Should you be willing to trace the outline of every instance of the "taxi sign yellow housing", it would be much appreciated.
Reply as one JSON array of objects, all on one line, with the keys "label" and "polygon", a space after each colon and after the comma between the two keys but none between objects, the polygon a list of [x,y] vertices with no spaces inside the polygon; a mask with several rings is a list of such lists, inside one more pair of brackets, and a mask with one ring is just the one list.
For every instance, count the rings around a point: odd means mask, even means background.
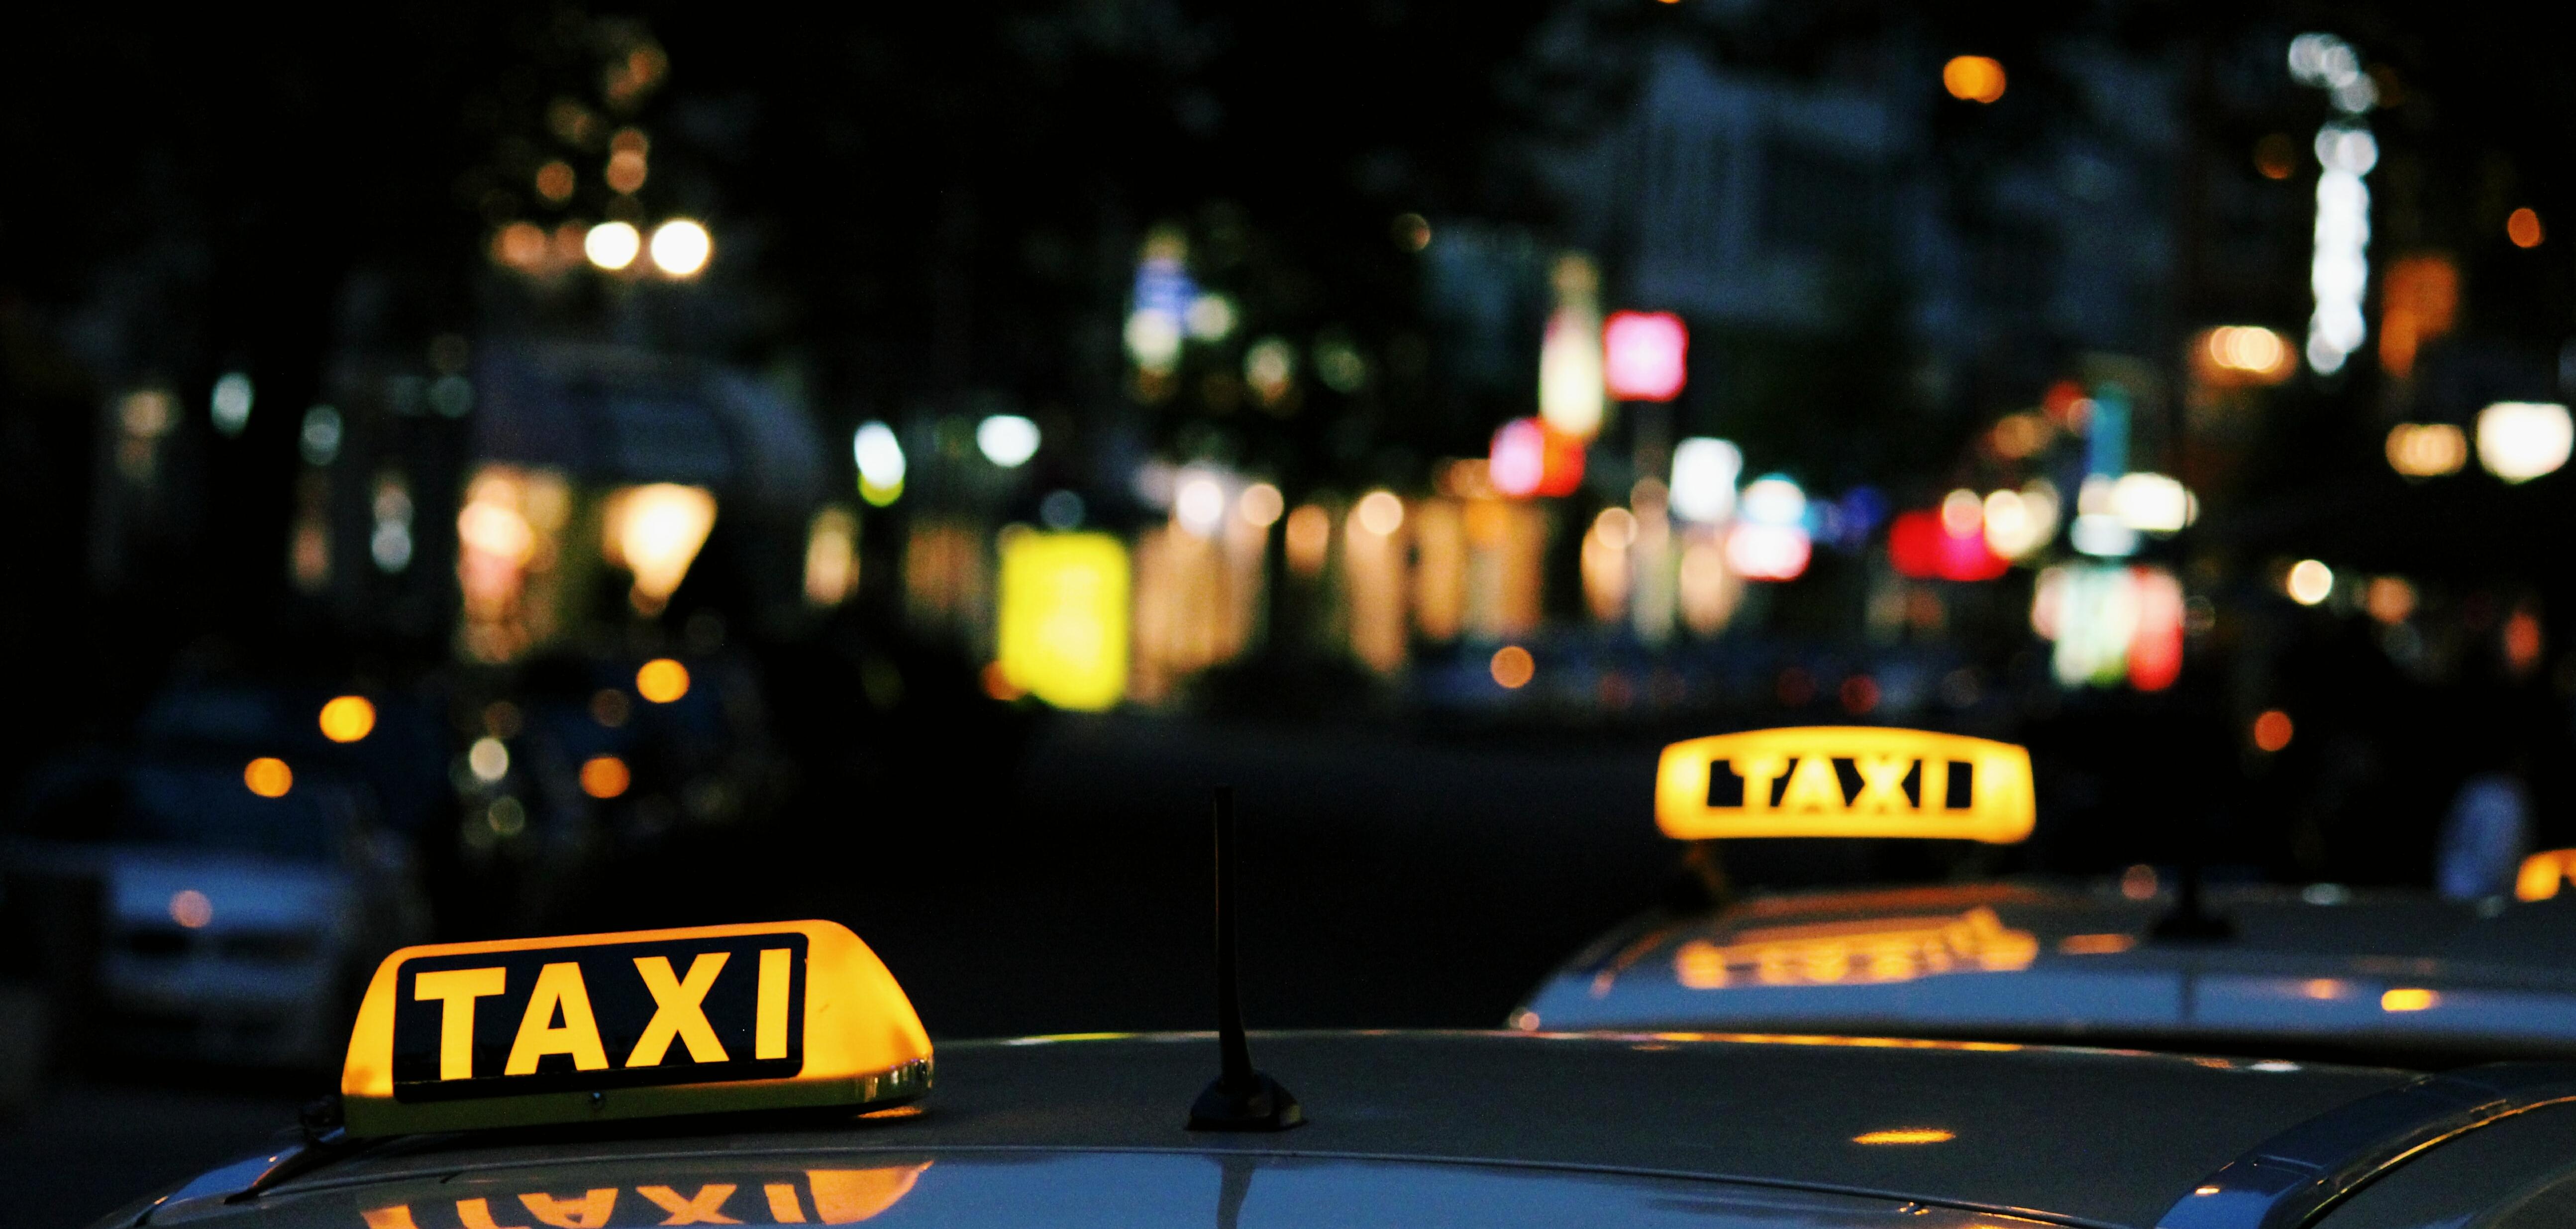
[{"label": "taxi sign yellow housing", "polygon": [[873,952],[845,927],[824,920],[410,947],[388,956],[367,988],[348,1051],[341,1084],[347,1129],[359,1136],[785,1108],[888,1105],[916,1098],[930,1087],[932,1046],[905,994]]},{"label": "taxi sign yellow housing", "polygon": [[1657,825],[1676,839],[1775,837],[1903,837],[1969,839],[2000,845],[2024,840],[2033,827],[2034,811],[2029,754],[2020,746],[1956,735],[1878,727],[1802,727],[1712,736],[1672,744],[1662,753],[1657,784]]}]

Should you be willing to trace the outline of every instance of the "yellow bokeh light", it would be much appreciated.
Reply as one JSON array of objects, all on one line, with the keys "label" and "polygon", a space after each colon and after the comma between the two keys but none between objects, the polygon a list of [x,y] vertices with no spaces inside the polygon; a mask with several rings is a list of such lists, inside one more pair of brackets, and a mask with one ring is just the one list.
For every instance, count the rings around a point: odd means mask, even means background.
[{"label": "yellow bokeh light", "polygon": [[2284,587],[2287,594],[2298,604],[2312,606],[2323,602],[2332,594],[2335,577],[2330,567],[2319,560],[2307,559],[2298,562],[2291,567],[2285,577]]},{"label": "yellow bokeh light", "polygon": [[579,777],[581,787],[587,795],[602,800],[618,797],[627,791],[631,782],[631,773],[624,761],[613,755],[599,755],[586,760],[581,767]]},{"label": "yellow bokeh light", "polygon": [[999,581],[998,662],[1003,681],[1057,708],[1106,710],[1124,698],[1129,666],[1131,568],[1126,546],[1113,536],[1093,533],[1017,533],[1002,543]]},{"label": "yellow bokeh light", "polygon": [[690,687],[690,674],[680,662],[666,658],[658,658],[645,663],[638,669],[635,680],[637,693],[648,701],[660,704],[672,703],[685,696]]},{"label": "yellow bokeh light", "polygon": [[2393,1013],[2419,1011],[2431,1008],[2438,1004],[2440,997],[2436,991],[2419,988],[2394,988],[2384,992],[2381,997],[2380,1004],[2383,1011]]},{"label": "yellow bokeh light", "polygon": [[1516,689],[1529,683],[1535,675],[1534,659],[1527,649],[1517,645],[1506,645],[1494,653],[1489,664],[1490,673],[1495,682],[1506,689]]},{"label": "yellow bokeh light", "polygon": [[321,709],[318,719],[320,730],[326,738],[337,743],[351,743],[364,739],[373,729],[376,722],[376,711],[371,702],[361,696],[343,695],[328,701]]},{"label": "yellow bokeh light", "polygon": [[2558,895],[2565,881],[2576,874],[2576,849],[2559,849],[2534,853],[2523,860],[2518,873],[2515,894],[2517,899],[2526,902],[2548,899]]},{"label": "yellow bokeh light", "polygon": [[2412,478],[2437,477],[2456,473],[2464,468],[2469,452],[2468,436],[2459,426],[2447,423],[2400,423],[2392,427],[2386,441],[2386,455],[2391,468],[2400,475]]},{"label": "yellow bokeh light", "polygon": [[1947,1142],[1956,1138],[1954,1131],[1936,1128],[1900,1128],[1868,1132],[1854,1137],[1852,1142],[1867,1145],[1915,1145]]},{"label": "yellow bokeh light", "polygon": [[2006,86],[2005,71],[1998,61],[1986,56],[1961,55],[1945,63],[1942,75],[1944,88],[1953,98],[1987,104],[1993,103],[2003,96]]},{"label": "yellow bokeh light", "polygon": [[273,757],[260,757],[249,762],[244,771],[244,781],[249,790],[259,796],[269,798],[284,797],[292,787],[293,775],[288,765],[281,759]]}]

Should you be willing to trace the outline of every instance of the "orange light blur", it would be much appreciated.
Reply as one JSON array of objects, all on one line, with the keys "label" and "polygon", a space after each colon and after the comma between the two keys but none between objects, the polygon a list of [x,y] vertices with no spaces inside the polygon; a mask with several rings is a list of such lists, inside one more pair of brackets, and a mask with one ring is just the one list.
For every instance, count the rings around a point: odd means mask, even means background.
[{"label": "orange light blur", "polygon": [[2460,281],[2456,262],[2447,254],[2429,253],[2402,257],[2390,263],[2383,282],[2379,358],[2385,372],[2402,379],[2410,377],[2420,346],[2450,332],[2456,320]]},{"label": "orange light blur", "polygon": [[2526,249],[2538,247],[2545,238],[2544,228],[2538,215],[2532,208],[2516,208],[2506,219],[2506,232],[2509,239],[2515,246]]},{"label": "orange light blur", "polygon": [[1028,692],[1012,682],[1002,664],[998,661],[987,664],[981,673],[981,683],[988,697],[999,701],[1010,702],[1023,698]]},{"label": "orange light blur", "polygon": [[2006,74],[1999,62],[1989,57],[1962,55],[1953,58],[1945,64],[1942,74],[1944,88],[1953,98],[1990,105],[2002,97],[2006,88]]},{"label": "orange light blur", "polygon": [[627,791],[631,783],[630,769],[620,758],[610,755],[593,756],[582,764],[579,775],[581,789],[591,797],[603,800],[618,797]]},{"label": "orange light blur", "polygon": [[1774,986],[1896,983],[1952,973],[2018,971],[2027,968],[2038,953],[2039,941],[2027,931],[2005,926],[1991,908],[1980,906],[1956,915],[1887,918],[1745,929],[1724,946],[1704,940],[1687,941],[1674,954],[1674,978],[1687,989],[1712,990],[1738,985]]},{"label": "orange light blur", "polygon": [[2399,423],[2392,427],[2386,441],[2386,455],[2391,468],[2400,475],[2412,478],[2438,477],[2456,473],[2463,469],[2469,453],[2467,436],[2460,427],[2447,423]]},{"label": "orange light blur", "polygon": [[2253,742],[2258,749],[2268,753],[2281,751],[2289,745],[2294,735],[2294,725],[2289,715],[2281,709],[2266,710],[2257,717],[2252,727]]},{"label": "orange light blur", "polygon": [[2288,179],[2296,170],[2297,145],[2287,134],[2273,133],[2258,140],[2254,150],[2254,162],[2259,175],[2276,181]]},{"label": "orange light blur", "polygon": [[2113,954],[2130,950],[2136,945],[2136,937],[2126,934],[2114,933],[2073,934],[2060,940],[2057,948],[2061,953],[2070,955]]},{"label": "orange light blur", "polygon": [[371,702],[360,696],[347,695],[334,698],[323,705],[318,718],[319,727],[325,738],[337,743],[350,743],[365,739],[376,723],[376,712]]},{"label": "orange light blur", "polygon": [[687,669],[679,662],[665,657],[645,662],[639,669],[636,676],[636,692],[649,702],[664,704],[675,702],[688,692],[691,682]]},{"label": "orange light blur", "polygon": [[2502,646],[2509,671],[2518,676],[2529,674],[2539,663],[2543,650],[2543,635],[2541,621],[2528,607],[2515,610],[2507,620],[2502,633]]},{"label": "orange light blur", "polygon": [[2439,1003],[2440,995],[2435,991],[2419,988],[2394,988],[2384,992],[2381,997],[2380,1004],[2383,1011],[2393,1013],[2419,1011],[2434,1007]]},{"label": "orange light blur", "polygon": [[211,922],[212,910],[210,900],[203,892],[195,889],[183,889],[172,896],[167,911],[174,922],[186,929],[201,929]]},{"label": "orange light blur", "polygon": [[2134,864],[2124,871],[2120,880],[2121,895],[2126,899],[2138,901],[2155,899],[2160,889],[2159,876],[2152,866],[2145,864]]},{"label": "orange light blur", "polygon": [[2302,986],[2302,994],[2314,1000],[2329,1001],[2341,998],[2345,992],[2345,984],[2339,980],[2328,978],[2306,980]]},{"label": "orange light blur", "polygon": [[548,239],[544,230],[531,222],[513,222],[494,235],[492,254],[497,262],[524,272],[534,272],[546,265],[550,254]]},{"label": "orange light blur", "polygon": [[261,797],[276,798],[285,796],[292,787],[293,775],[289,767],[283,760],[273,757],[260,757],[249,762],[244,771],[244,781],[250,791]]},{"label": "orange light blur", "polygon": [[2522,861],[2517,877],[2515,895],[2518,900],[2527,902],[2553,898],[2560,892],[2565,882],[2576,875],[2576,849],[2559,849],[2533,853]]},{"label": "orange light blur", "polygon": [[1526,649],[1516,645],[1506,645],[1494,653],[1489,664],[1490,673],[1495,682],[1506,689],[1518,689],[1531,681],[1535,673],[1534,659]]},{"label": "orange light blur", "polygon": [[1947,1142],[1956,1138],[1955,1133],[1946,1129],[1930,1128],[1901,1128],[1868,1132],[1854,1137],[1852,1142],[1865,1145],[1915,1145]]}]

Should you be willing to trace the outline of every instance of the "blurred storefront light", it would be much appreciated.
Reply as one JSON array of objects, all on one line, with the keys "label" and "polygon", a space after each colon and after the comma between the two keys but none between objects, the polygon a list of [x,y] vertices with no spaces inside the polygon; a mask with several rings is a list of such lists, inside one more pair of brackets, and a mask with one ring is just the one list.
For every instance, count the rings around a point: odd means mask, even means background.
[{"label": "blurred storefront light", "polygon": [[1737,486],[1744,466],[1741,450],[1728,440],[1695,436],[1681,441],[1674,447],[1670,491],[1670,509],[1674,515],[1688,522],[1711,524],[1724,521],[1735,513]]},{"label": "blurred storefront light", "polygon": [[2113,485],[2112,496],[2113,513],[2125,527],[2142,533],[2163,534],[2177,533],[2197,519],[2197,500],[2180,481],[2167,475],[2144,472],[2132,472],[2121,476]]},{"label": "blurred storefront light", "polygon": [[1127,548],[1118,539],[1101,533],[1043,533],[1031,531],[1009,534],[1001,544],[998,626],[999,665],[1008,683],[1055,707],[1090,711],[1106,710],[1123,699],[1128,675],[1130,564]]},{"label": "blurred storefront light", "polygon": [[1598,273],[1588,256],[1570,253],[1558,258],[1552,278],[1557,304],[1546,325],[1540,356],[1539,416],[1556,434],[1587,442],[1601,430],[1607,410],[1601,323],[1598,301]]},{"label": "blurred storefront light", "polygon": [[1738,502],[1740,519],[1750,523],[1784,527],[1803,527],[1809,503],[1804,491],[1793,479],[1781,474],[1771,474],[1758,478],[1743,489]]},{"label": "blurred storefront light", "polygon": [[1224,523],[1228,500],[1225,482],[1213,473],[1189,472],[1182,476],[1175,487],[1172,509],[1173,523],[1192,535],[1203,538],[1214,536]]},{"label": "blurred storefront light", "polygon": [[665,483],[619,489],[608,496],[603,507],[603,555],[612,565],[625,567],[634,577],[629,599],[637,612],[649,616],[660,613],[678,587],[714,524],[718,508],[714,495],[703,488]]},{"label": "blurred storefront light", "polygon": [[880,507],[891,505],[902,495],[907,468],[905,453],[893,430],[883,422],[871,421],[858,428],[853,437],[853,454],[859,478],[860,493],[869,504]]},{"label": "blurred storefront light", "polygon": [[2412,376],[2417,355],[2423,345],[2451,332],[2456,322],[2459,293],[2459,270],[2453,257],[2440,253],[2421,253],[2392,261],[2384,273],[2381,296],[2381,329],[2378,351],[2382,367],[2390,375],[2403,380]]},{"label": "blurred storefront light", "polygon": [[2008,561],[1987,544],[1982,501],[1971,492],[1955,491],[1939,510],[1919,510],[1898,515],[1891,524],[1889,535],[1889,563],[1899,574],[1912,578],[1972,582],[1996,579],[2008,571]]},{"label": "blurred storefront light", "polygon": [[374,525],[369,542],[370,555],[380,571],[393,575],[406,570],[413,557],[415,546],[412,528],[414,509],[407,478],[398,471],[388,470],[377,475],[370,504]]},{"label": "blurred storefront light", "polygon": [[1681,392],[1686,378],[1687,329],[1679,317],[1671,313],[1623,311],[1610,315],[1603,331],[1605,374],[1609,395],[1625,401],[1668,402]]},{"label": "blurred storefront light", "polygon": [[346,695],[336,697],[325,703],[318,714],[317,723],[325,738],[336,743],[353,743],[365,739],[376,725],[376,711],[371,702],[361,696]]},{"label": "blurred storefront light", "polygon": [[330,466],[339,455],[344,438],[344,421],[338,410],[331,405],[316,405],[309,408],[302,422],[298,438],[299,450],[305,462],[316,467]]},{"label": "blurred storefront light", "polygon": [[2033,593],[2032,626],[2039,635],[2054,642],[2051,661],[2052,674],[2063,687],[2128,685],[2144,692],[2167,689],[2178,679],[2182,663],[2186,604],[2178,578],[2162,567],[2075,564],[2043,569]]},{"label": "blurred storefront light", "polygon": [[1256,527],[1265,529],[1279,520],[1284,512],[1284,497],[1277,487],[1267,482],[1256,482],[1245,487],[1237,501],[1238,514],[1248,523]]},{"label": "blurred storefront light", "polygon": [[2306,559],[2295,562],[2287,571],[2283,579],[2284,592],[2294,601],[2303,606],[2313,606],[2323,603],[2332,594],[2336,578],[2331,568],[2319,560]]},{"label": "blurred storefront light", "polygon": [[2055,538],[2060,510],[2056,488],[2044,480],[2034,480],[2019,491],[2005,489],[1989,493],[1984,500],[1982,529],[1989,549],[2004,559],[2017,561],[2031,556]]},{"label": "blurred storefront light", "polygon": [[843,603],[857,588],[859,577],[858,532],[857,518],[847,509],[827,506],[810,520],[804,566],[804,591],[807,604],[821,609]]},{"label": "blurred storefront light", "polygon": [[2280,709],[2270,709],[2259,714],[2251,725],[2250,733],[2252,741],[2258,750],[2268,753],[2276,753],[2286,748],[2294,737],[2295,725],[2289,714]]},{"label": "blurred storefront light", "polygon": [[2476,421],[2476,447],[2481,466],[2507,483],[2523,483],[2561,469],[2570,457],[2571,445],[2576,445],[2576,423],[2572,423],[2568,408],[2564,404],[2531,402],[2498,402],[2481,410]]},{"label": "blurred storefront light", "polygon": [[1238,311],[1231,297],[1221,294],[1200,294],[1190,302],[1185,315],[1186,331],[1191,338],[1209,342],[1221,341],[1230,336],[1236,327]]},{"label": "blurred storefront light", "polygon": [[1033,420],[1019,415],[998,414],[989,416],[979,422],[975,434],[977,448],[991,464],[1007,469],[1020,467],[1034,457],[1041,444],[1041,430]]},{"label": "blurred storefront light", "polygon": [[641,253],[643,242],[642,236],[632,224],[622,221],[609,221],[592,226],[584,235],[583,250],[585,257],[596,267],[605,271],[621,271],[630,267]]},{"label": "blurred storefront light", "polygon": [[1283,540],[1286,564],[1291,572],[1301,576],[1312,577],[1321,573],[1328,559],[1333,515],[1321,506],[1309,504],[1301,506],[1287,516]]},{"label": "blurred storefront light", "polygon": [[2386,441],[2386,458],[2395,473],[2411,478],[2441,477],[2457,473],[2465,467],[2469,451],[2466,433],[2458,426],[2447,423],[2400,423],[2391,428]]},{"label": "blurred storefront light", "polygon": [[1244,363],[1244,381],[1256,399],[1265,406],[1281,405],[1293,390],[1297,366],[1297,354],[1293,345],[1281,338],[1268,336],[1247,347]]},{"label": "blurred storefront light", "polygon": [[2313,148],[2322,167],[2317,189],[2311,279],[2314,307],[2305,348],[2309,367],[2320,374],[2333,375],[2365,342],[2368,328],[2360,310],[2368,279],[2369,192],[2363,180],[2378,160],[2376,141],[2359,119],[2378,101],[2376,85],[2362,67],[2360,56],[2349,44],[2329,33],[2304,33],[2291,40],[2287,64],[2294,81],[2323,90],[2340,115],[2319,129]]},{"label": "blurred storefront light", "polygon": [[2238,385],[2276,385],[2288,379],[2297,369],[2296,352],[2288,338],[2266,327],[2247,325],[2227,325],[2204,330],[2195,346],[2194,359],[2204,378],[2215,384]]},{"label": "blurred storefront light", "polygon": [[1566,496],[1580,489],[1585,461],[1583,441],[1556,431],[1539,419],[1516,419],[1505,423],[1494,434],[1488,469],[1489,480],[1497,493],[1513,498]]},{"label": "blurred storefront light", "polygon": [[613,755],[597,755],[585,760],[579,770],[579,783],[584,793],[594,799],[604,800],[616,798],[626,793],[631,783],[631,771],[623,760]]},{"label": "blurred storefront light", "polygon": [[234,371],[219,376],[213,386],[210,399],[210,419],[218,433],[229,438],[238,436],[247,426],[254,403],[254,388],[251,378],[245,373]]},{"label": "blurred storefront light", "polygon": [[676,278],[690,278],[700,273],[711,260],[713,239],[703,224],[690,219],[680,218],[666,221],[655,228],[650,237],[649,252],[652,262],[665,275]]},{"label": "blurred storefront light", "polygon": [[487,463],[473,471],[456,522],[459,548],[456,563],[461,599],[459,646],[470,659],[488,663],[508,661],[561,631],[558,573],[560,535],[570,516],[572,499],[567,479],[558,471]]},{"label": "blurred storefront light", "polygon": [[1530,682],[1536,673],[1534,659],[1527,649],[1517,645],[1505,645],[1494,653],[1489,662],[1489,672],[1495,683],[1507,690],[1517,690]]},{"label": "blurred storefront light", "polygon": [[1945,90],[1952,98],[1984,104],[1994,103],[2004,95],[2006,88],[2006,74],[1999,62],[1989,57],[1974,55],[1961,55],[1952,58],[1943,66],[1942,79]]}]

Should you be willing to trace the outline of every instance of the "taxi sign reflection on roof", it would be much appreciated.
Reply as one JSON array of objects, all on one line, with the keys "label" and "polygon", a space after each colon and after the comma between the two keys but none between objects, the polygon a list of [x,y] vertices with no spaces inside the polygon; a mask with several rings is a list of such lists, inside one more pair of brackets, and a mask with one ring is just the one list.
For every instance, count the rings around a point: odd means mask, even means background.
[{"label": "taxi sign reflection on roof", "polygon": [[1677,839],[1772,837],[1905,837],[1971,839],[2000,845],[2026,839],[2035,819],[2027,750],[2010,744],[1941,733],[1875,727],[1803,727],[1718,735],[1671,744],[1662,754],[1657,783],[1657,820],[1662,832]]},{"label": "taxi sign reflection on roof", "polygon": [[343,1072],[342,1091],[348,1130],[357,1136],[783,1108],[890,1105],[918,1097],[930,1086],[931,1045],[905,994],[869,948],[836,922],[806,921],[410,947],[385,959],[362,1001]]}]

